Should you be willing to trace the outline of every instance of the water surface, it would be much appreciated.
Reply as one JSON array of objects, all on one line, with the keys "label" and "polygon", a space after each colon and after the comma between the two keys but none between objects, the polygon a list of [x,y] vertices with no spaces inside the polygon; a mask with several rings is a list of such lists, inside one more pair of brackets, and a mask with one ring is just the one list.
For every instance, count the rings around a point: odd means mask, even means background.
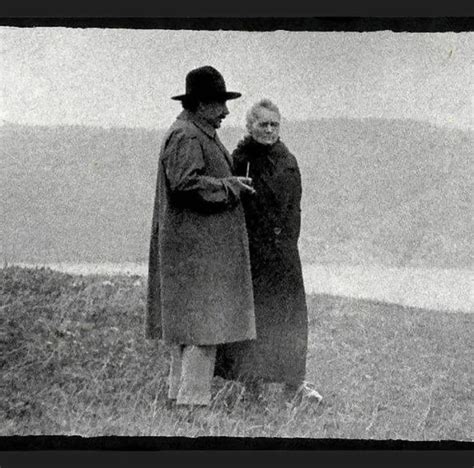
[{"label": "water surface", "polygon": [[[440,310],[472,312],[474,308],[473,286],[474,272],[469,270],[453,269],[399,268],[391,268],[377,265],[363,266],[326,265],[308,264],[303,266],[303,270],[306,292],[310,294],[325,294],[377,300],[404,305]],[[147,265],[134,263],[72,263],[64,262],[60,263],[30,264],[17,263],[22,266],[47,266],[55,270],[73,274],[88,275],[92,274],[109,275],[123,274],[130,275],[147,276]]]}]

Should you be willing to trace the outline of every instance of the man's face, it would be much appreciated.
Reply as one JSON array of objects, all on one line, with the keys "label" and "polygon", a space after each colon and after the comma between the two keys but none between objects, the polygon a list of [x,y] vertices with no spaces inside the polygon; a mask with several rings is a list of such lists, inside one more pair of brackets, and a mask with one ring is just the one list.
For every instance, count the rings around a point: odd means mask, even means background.
[{"label": "man's face", "polygon": [[265,108],[258,108],[256,114],[256,119],[250,126],[249,131],[251,136],[259,143],[266,145],[270,145],[274,143],[278,140],[280,127],[280,118],[278,113]]},{"label": "man's face", "polygon": [[227,106],[225,101],[211,101],[213,102],[200,103],[196,113],[205,121],[214,128],[216,129],[220,127],[222,121],[229,113]]}]

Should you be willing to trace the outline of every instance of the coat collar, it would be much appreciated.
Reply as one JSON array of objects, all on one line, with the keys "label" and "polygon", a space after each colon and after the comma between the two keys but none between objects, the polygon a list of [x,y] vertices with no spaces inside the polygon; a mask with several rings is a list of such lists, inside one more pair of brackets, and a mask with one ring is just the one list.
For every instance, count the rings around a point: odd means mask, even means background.
[{"label": "coat collar", "polygon": [[239,142],[235,151],[234,154],[241,154],[246,155],[246,158],[263,158],[274,167],[278,165],[281,167],[298,167],[294,157],[280,138],[273,145],[263,145],[257,142],[249,135],[247,135]]},{"label": "coat collar", "polygon": [[192,122],[195,125],[208,136],[213,139],[217,138],[216,137],[216,130],[206,122],[199,118],[194,114],[186,110],[184,110],[179,114],[178,119]]},{"label": "coat collar", "polygon": [[228,163],[231,168],[233,167],[232,159],[229,153],[225,147],[220,140],[215,129],[205,122],[198,118],[192,113],[184,109],[177,118],[180,120],[183,120],[191,122],[210,138],[214,140],[223,153]]}]

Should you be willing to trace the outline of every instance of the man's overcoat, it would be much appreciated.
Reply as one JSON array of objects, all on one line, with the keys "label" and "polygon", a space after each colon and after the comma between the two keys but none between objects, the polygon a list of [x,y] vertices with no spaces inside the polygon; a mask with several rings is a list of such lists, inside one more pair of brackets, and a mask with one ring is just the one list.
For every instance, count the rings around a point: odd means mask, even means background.
[{"label": "man's overcoat", "polygon": [[150,247],[146,329],[147,338],[161,338],[169,344],[202,345],[212,345],[256,338],[255,322],[248,242],[243,209],[241,204],[239,191],[232,176],[232,162],[229,154],[218,138],[215,129],[197,118],[191,113],[183,111],[165,136],[160,153]]}]

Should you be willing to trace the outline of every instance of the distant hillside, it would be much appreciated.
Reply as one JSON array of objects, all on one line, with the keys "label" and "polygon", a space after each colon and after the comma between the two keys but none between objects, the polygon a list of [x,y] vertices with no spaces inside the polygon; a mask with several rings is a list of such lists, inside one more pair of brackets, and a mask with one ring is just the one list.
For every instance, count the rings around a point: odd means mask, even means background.
[{"label": "distant hillside", "polygon": [[470,162],[473,145],[472,133],[441,128],[415,121],[370,119],[360,120],[339,119],[304,123],[293,127],[286,140],[291,141],[291,148],[299,158],[304,180],[303,222],[306,236],[302,240],[303,253],[310,259],[316,257],[324,262],[361,263],[381,263],[394,266],[423,265],[454,267],[472,265],[472,235],[471,206],[472,168]]},{"label": "distant hillside", "polygon": [[[473,144],[472,134],[408,120],[363,119],[325,119],[316,121],[284,122],[281,137],[299,161],[303,178],[303,218],[301,250],[304,262],[433,266],[442,267],[467,267],[472,265],[470,204],[472,184],[469,159]],[[146,259],[156,175],[157,158],[163,131],[121,128],[107,129],[80,126],[36,127],[7,124],[0,127],[2,218],[2,260],[45,261],[142,261]],[[232,149],[243,134],[242,129],[225,127],[219,132],[228,149]]]}]

